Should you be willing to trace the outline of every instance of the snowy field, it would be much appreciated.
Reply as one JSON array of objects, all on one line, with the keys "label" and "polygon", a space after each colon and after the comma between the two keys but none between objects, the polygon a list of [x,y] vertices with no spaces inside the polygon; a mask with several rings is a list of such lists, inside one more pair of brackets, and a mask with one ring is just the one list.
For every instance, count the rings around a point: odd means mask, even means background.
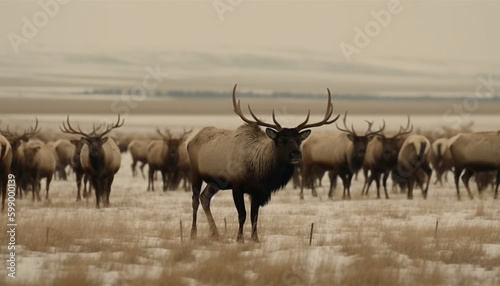
[{"label": "snowy field", "polygon": [[[405,194],[390,192],[390,200],[377,200],[373,185],[368,197],[361,197],[362,175],[351,185],[352,199],[348,201],[341,200],[341,187],[337,188],[332,201],[327,198],[328,181],[325,177],[317,199],[305,190],[305,200],[299,200],[299,190],[294,190],[290,184],[272,197],[272,201],[259,212],[259,244],[250,241],[250,219],[245,226],[245,243],[239,245],[235,240],[238,226],[237,215],[230,191],[221,191],[213,198],[212,211],[219,228],[220,240],[212,242],[202,207],[199,211],[197,240],[189,240],[192,215],[191,193],[183,190],[146,192],[147,181],[141,177],[132,178],[130,153],[124,153],[122,159],[122,166],[115,178],[108,208],[96,210],[94,197],[76,203],[76,185],[72,174],[67,181],[53,181],[48,200],[34,202],[26,198],[17,201],[16,213],[18,220],[16,244],[17,258],[16,280],[8,278],[6,266],[0,267],[0,285],[500,285],[500,206],[490,189],[480,198],[473,185],[475,200],[468,200],[462,185],[462,201],[457,201],[451,174],[443,187],[431,185],[427,200],[423,200],[419,190],[415,190],[414,200],[407,200]],[[188,121],[164,117],[129,117],[126,131],[154,131],[155,122],[169,122],[173,130],[191,126],[214,125],[231,128],[239,124],[238,117],[214,116]],[[42,127],[52,128],[64,121],[64,115],[39,117]],[[478,129],[490,129],[496,121],[491,116],[474,118]],[[413,117],[416,127],[427,128],[434,125],[437,117]],[[24,115],[6,115],[5,122],[31,123],[33,119]],[[404,115],[387,121],[394,129],[405,122]],[[1,216],[0,232],[6,234],[7,217],[5,211]],[[2,234],[1,257],[7,257],[7,241]],[[74,120],[99,120],[99,116],[88,118],[76,115]],[[362,127],[362,117],[353,117],[356,126]],[[310,245],[311,224],[315,224]],[[157,191],[161,183],[156,181]]]}]

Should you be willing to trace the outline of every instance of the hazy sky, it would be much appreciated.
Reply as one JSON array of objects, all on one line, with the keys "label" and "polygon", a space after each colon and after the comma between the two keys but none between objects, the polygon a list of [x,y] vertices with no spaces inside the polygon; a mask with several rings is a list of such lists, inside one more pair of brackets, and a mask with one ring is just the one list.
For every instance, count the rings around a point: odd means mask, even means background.
[{"label": "hazy sky", "polygon": [[[388,1],[226,1],[82,1],[74,0],[59,6],[59,11],[25,44],[18,45],[21,53],[28,50],[49,49],[71,51],[96,51],[113,52],[123,50],[178,50],[186,47],[203,49],[218,48],[265,50],[278,49],[331,52],[332,57],[343,58],[339,45],[343,42],[354,46],[355,27],[365,30],[365,25],[375,19],[371,12],[387,9]],[[485,62],[500,60],[500,1],[401,1],[398,15],[393,13],[387,26],[380,29],[368,45],[352,56],[353,61],[362,61],[383,57]],[[33,16],[43,9],[37,1],[0,1],[0,53],[14,55],[8,35],[14,32],[22,37],[23,17],[33,22]],[[237,3],[231,10],[222,14],[223,20],[214,8],[215,4],[230,6],[229,2]]]}]

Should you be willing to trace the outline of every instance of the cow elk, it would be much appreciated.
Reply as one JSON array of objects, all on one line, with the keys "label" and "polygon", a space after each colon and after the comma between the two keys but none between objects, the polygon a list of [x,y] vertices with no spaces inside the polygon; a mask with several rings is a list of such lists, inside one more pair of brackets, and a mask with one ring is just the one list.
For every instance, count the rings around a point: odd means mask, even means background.
[{"label": "cow elk", "polygon": [[461,133],[451,138],[449,142],[449,147],[454,163],[454,177],[457,194],[457,197],[460,201],[459,180],[462,172],[466,171],[461,178],[471,199],[473,198],[469,185],[469,179],[475,172],[486,171],[496,171],[496,180],[494,198],[498,198],[498,189],[500,182],[500,131],[493,131],[490,132]]},{"label": "cow elk", "polygon": [[128,148],[132,157],[132,163],[131,165],[133,178],[134,177],[136,176],[136,168],[137,162],[141,162],[140,169],[143,178],[145,178],[144,171],[143,172],[144,167],[147,163],[147,153],[148,155],[147,148],[149,142],[144,140],[134,139],[129,143]]},{"label": "cow elk", "polygon": [[[243,228],[246,218],[246,212],[244,200],[244,193],[249,194],[251,201],[251,219],[252,229],[251,236],[254,241],[258,242],[257,225],[259,208],[269,202],[272,193],[282,189],[291,179],[296,165],[302,160],[300,145],[310,134],[311,130],[306,129],[336,122],[338,116],[330,120],[333,113],[333,108],[330,91],[328,89],[328,101],[325,116],[321,121],[314,123],[308,123],[310,111],[304,121],[294,128],[284,128],[277,121],[273,109],[272,116],[274,124],[264,122],[257,118],[249,106],[249,111],[254,120],[248,119],[243,113],[240,106],[240,101],[236,102],[235,94],[237,85],[234,85],[232,97],[234,112],[246,123],[234,130],[219,129],[214,127],[204,127],[189,142],[187,148],[191,165],[193,219],[190,237],[195,238],[197,233],[197,212],[200,202],[206,215],[213,239],[218,239],[218,230],[212,215],[210,208],[211,199],[219,190],[232,189],[233,198],[238,214],[239,227],[236,241],[243,242]],[[208,184],[201,193],[202,181]],[[266,127],[264,133],[259,127]]]},{"label": "cow elk", "polygon": [[405,140],[399,152],[397,170],[399,174],[405,179],[407,187],[407,195],[408,199],[413,199],[413,189],[415,184],[420,178],[423,171],[427,177],[427,182],[425,188],[422,189],[423,198],[426,199],[430,180],[432,174],[432,170],[429,165],[427,158],[427,154],[430,148],[430,142],[425,136],[414,134],[410,134]]},{"label": "cow elk", "polygon": [[57,156],[56,173],[60,180],[67,180],[66,167],[71,165],[72,158],[75,150],[75,145],[71,143],[69,139],[60,139],[52,143],[54,144],[51,146],[53,147]]},{"label": "cow elk", "polygon": [[154,173],[159,170],[161,172],[163,183],[163,191],[175,188],[177,182],[179,177],[179,147],[187,138],[191,131],[185,132],[180,136],[174,136],[167,130],[167,134],[163,134],[158,128],[157,131],[158,134],[164,138],[161,140],[152,140],[147,147],[147,159],[149,167],[148,174],[148,192],[150,189],[154,192]]},{"label": "cow elk", "polygon": [[[342,179],[344,187],[343,194],[343,199],[350,199],[350,186],[353,175],[359,171],[363,165],[368,142],[383,130],[371,131],[372,122],[368,122],[368,130],[362,135],[356,134],[352,125],[350,131],[346,124],[347,111],[343,119],[344,128],[336,126],[343,133],[329,133],[314,135],[307,141],[303,145],[303,153],[304,157],[303,161],[302,180],[300,198],[303,199],[303,189],[308,178],[311,178],[311,171],[314,166],[330,171],[332,176],[338,175]],[[317,196],[313,183],[309,182],[312,188],[312,195]],[[331,185],[328,195],[332,199],[333,190]]]},{"label": "cow elk", "polygon": [[40,200],[41,179],[46,178],[46,184],[45,188],[46,192],[46,199],[48,199],[51,180],[56,169],[56,155],[54,149],[49,145],[36,141],[29,141],[24,148],[24,152],[26,167],[26,172],[28,176],[28,181],[31,186],[32,192],[32,199],[35,200],[35,193],[39,202]]},{"label": "cow elk", "polygon": [[112,130],[120,127],[124,124],[124,120],[120,121],[120,114],[116,123],[106,126],[105,131],[98,131],[105,126],[93,127],[93,131],[89,133],[83,132],[78,125],[77,130],[71,126],[68,115],[67,119],[60,128],[62,132],[77,135],[81,135],[81,139],[84,145],[82,146],[80,156],[80,161],[83,171],[90,175],[92,185],[95,189],[96,201],[96,207],[100,208],[101,199],[105,207],[109,206],[109,199],[111,188],[115,173],[119,170],[121,162],[121,154],[119,148],[111,137],[105,136]]}]

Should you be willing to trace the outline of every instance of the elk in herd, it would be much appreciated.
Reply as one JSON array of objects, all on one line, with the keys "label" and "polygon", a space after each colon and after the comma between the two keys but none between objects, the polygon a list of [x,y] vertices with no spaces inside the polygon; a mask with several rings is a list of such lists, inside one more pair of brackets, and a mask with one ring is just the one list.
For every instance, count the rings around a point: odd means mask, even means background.
[{"label": "elk in herd", "polygon": [[22,199],[22,190],[27,187],[28,179],[28,175],[26,171],[26,163],[24,151],[25,146],[25,142],[29,142],[30,138],[39,132],[38,125],[38,119],[36,119],[35,126],[25,130],[22,134],[15,134],[10,131],[8,126],[6,130],[0,131],[0,132],[9,142],[12,149],[12,161],[10,171],[15,177],[16,187],[16,194]]},{"label": "elk in herd", "polygon": [[161,140],[152,140],[147,147],[147,159],[149,168],[148,173],[148,184],[147,191],[151,190],[154,191],[154,173],[159,170],[161,172],[163,183],[163,191],[174,188],[179,177],[179,147],[187,138],[191,131],[187,132],[186,131],[180,136],[173,136],[167,129],[167,134],[163,134],[158,128],[157,131],[158,134],[164,138]]},{"label": "elk in herd", "polygon": [[429,153],[429,161],[432,167],[436,173],[436,180],[434,184],[440,183],[441,187],[443,185],[442,178],[444,174],[446,182],[446,173],[452,170],[454,163],[450,151],[448,147],[448,138],[440,138],[436,140],[431,144],[431,149]]},{"label": "elk in herd", "polygon": [[71,164],[72,158],[75,151],[75,145],[71,143],[69,139],[60,139],[52,143],[54,144],[51,146],[53,147],[57,156],[56,172],[60,180],[67,180],[66,167]]},{"label": "elk in herd", "polygon": [[486,171],[496,171],[496,180],[494,198],[496,199],[498,195],[498,189],[500,182],[500,131],[494,131],[490,132],[461,133],[451,138],[449,142],[449,147],[454,163],[454,177],[457,194],[457,197],[460,201],[459,182],[461,174],[465,170],[462,179],[470,198],[473,198],[469,185],[469,179],[475,172]]},{"label": "elk in herd", "polygon": [[90,179],[89,174],[85,172],[82,166],[81,161],[81,157],[80,159],[82,149],[85,144],[83,140],[77,139],[79,140],[70,140],[71,144],[75,146],[73,154],[71,160],[71,166],[75,175],[76,179],[77,187],[77,196],[76,200],[79,201],[81,200],[81,191],[82,179],[83,181],[83,197],[88,198],[90,194],[91,190],[91,185],[89,182],[88,191],[87,190],[87,183]]},{"label": "elk in herd", "polygon": [[[372,122],[368,122],[369,126],[367,131],[362,135],[356,134],[352,125],[350,131],[346,124],[347,111],[343,119],[344,128],[336,127],[343,133],[328,133],[312,135],[304,144],[302,149],[303,153],[302,181],[300,194],[300,198],[303,199],[303,189],[307,179],[311,177],[311,171],[314,166],[330,171],[332,176],[338,175],[342,179],[344,187],[343,194],[343,199],[347,198],[350,199],[350,186],[353,175],[359,171],[363,165],[367,144],[373,137],[381,132],[381,130],[375,131],[371,131]],[[312,189],[312,195],[317,196],[316,192],[314,188],[314,183],[309,182]],[[333,194],[333,189],[331,186],[328,196],[331,198]]]},{"label": "elk in herd", "polygon": [[[332,123],[339,118],[330,119],[333,113],[330,91],[328,89],[328,102],[324,119],[316,123],[308,123],[310,112],[304,122],[293,128],[283,128],[277,121],[273,110],[272,116],[274,124],[264,122],[257,118],[249,106],[249,111],[254,120],[248,119],[243,113],[240,106],[240,101],[236,102],[235,94],[237,85],[234,85],[232,97],[234,112],[246,123],[235,130],[228,130],[211,127],[204,127],[192,138],[187,147],[191,165],[193,221],[192,220],[191,237],[195,239],[197,232],[197,211],[201,201],[210,229],[213,238],[218,239],[218,231],[210,209],[211,198],[220,190],[232,189],[233,198],[238,214],[239,227],[237,238],[239,242],[243,241],[243,228],[246,218],[246,212],[244,200],[244,193],[249,194],[251,199],[251,209],[252,239],[258,243],[257,224],[259,207],[266,205],[271,197],[271,193],[278,191],[286,185],[292,177],[295,165],[301,161],[302,155],[300,145],[312,132],[306,129]],[[201,193],[202,181],[208,184]],[[260,126],[266,127],[265,132],[261,131]]]},{"label": "elk in herd", "polygon": [[88,133],[83,132],[78,125],[77,130],[71,126],[68,115],[67,119],[60,128],[62,132],[77,135],[81,135],[81,140],[84,144],[80,153],[80,162],[84,172],[90,175],[91,183],[94,188],[96,197],[96,207],[100,208],[101,199],[104,206],[108,206],[111,187],[115,173],[119,170],[121,162],[121,154],[118,147],[112,138],[106,135],[112,130],[120,127],[124,124],[124,120],[120,121],[120,115],[118,115],[118,119],[116,123],[106,126],[105,131],[99,131],[103,126],[94,127],[92,132]]},{"label": "elk in herd", "polygon": [[372,182],[375,181],[377,190],[377,198],[380,198],[380,180],[383,173],[382,181],[386,199],[389,198],[387,190],[387,180],[391,171],[397,166],[398,154],[405,137],[414,130],[412,124],[410,128],[410,120],[408,116],[408,122],[406,127],[401,126],[399,132],[392,136],[385,135],[382,129],[385,129],[385,120],[380,133],[376,136],[376,140],[371,140],[368,144],[365,159],[363,166],[363,172],[365,176],[365,182],[362,191],[362,195],[367,195]]},{"label": "elk in herd", "polygon": [[144,167],[147,163],[147,156],[148,152],[147,147],[149,143],[150,142],[143,140],[135,139],[130,142],[128,146],[128,150],[130,151],[132,158],[132,163],[131,165],[133,178],[134,177],[136,176],[136,168],[137,162],[141,162],[140,169],[143,178],[145,178],[144,171],[143,172]]},{"label": "elk in herd", "polygon": [[5,207],[5,201],[7,194],[7,188],[12,160],[13,154],[11,146],[8,140],[2,135],[0,135],[0,188],[2,199],[2,205],[1,210],[3,211]]},{"label": "elk in herd", "polygon": [[423,197],[426,199],[430,180],[432,174],[432,170],[429,165],[427,158],[427,154],[430,148],[430,142],[425,136],[414,134],[412,134],[407,137],[403,143],[398,155],[398,161],[397,170],[399,174],[405,179],[408,190],[407,191],[407,195],[408,199],[413,199],[413,189],[415,184],[419,179],[422,174],[421,170],[426,174],[427,178],[426,186],[422,190]]},{"label": "elk in herd", "polygon": [[56,168],[56,155],[54,149],[50,146],[44,143],[37,141],[30,141],[25,145],[24,150],[26,172],[28,175],[28,182],[30,183],[33,196],[32,199],[35,200],[35,193],[39,202],[41,200],[40,196],[41,182],[40,184],[41,179],[46,178],[46,199],[49,199],[49,190],[51,181]]}]

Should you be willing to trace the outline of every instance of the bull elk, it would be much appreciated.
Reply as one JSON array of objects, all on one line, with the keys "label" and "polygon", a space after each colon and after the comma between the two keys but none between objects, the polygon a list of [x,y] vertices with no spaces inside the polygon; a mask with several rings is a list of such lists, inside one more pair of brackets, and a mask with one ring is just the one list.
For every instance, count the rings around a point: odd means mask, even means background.
[{"label": "bull elk", "polygon": [[[219,190],[232,189],[233,198],[238,214],[239,227],[236,241],[243,242],[243,228],[246,218],[246,212],[244,200],[244,193],[250,195],[251,201],[251,209],[252,239],[258,243],[257,224],[259,208],[269,202],[272,193],[282,189],[289,181],[293,174],[295,165],[301,161],[302,155],[300,148],[301,143],[310,135],[311,131],[305,129],[333,123],[337,120],[338,116],[330,120],[333,113],[333,108],[330,91],[328,89],[328,101],[325,116],[321,121],[308,124],[310,111],[304,121],[294,128],[284,128],[277,121],[273,109],[272,116],[274,124],[266,123],[256,117],[249,105],[248,109],[254,120],[248,119],[243,113],[240,106],[240,101],[236,102],[235,94],[237,85],[235,85],[232,92],[233,110],[245,123],[235,130],[220,129],[213,127],[205,127],[198,132],[188,144],[187,148],[191,164],[192,198],[193,218],[191,232],[191,237],[195,239],[197,232],[197,212],[200,202],[206,215],[213,239],[218,239],[218,230],[210,209],[210,200]],[[208,184],[200,193],[203,180]],[[266,127],[264,133],[259,127]]]},{"label": "bull elk", "polygon": [[449,142],[449,147],[454,163],[454,177],[457,194],[457,197],[460,201],[459,180],[461,175],[464,170],[466,171],[461,178],[471,199],[473,198],[469,185],[469,179],[475,172],[484,171],[497,171],[494,198],[498,198],[498,189],[500,182],[500,152],[497,151],[500,149],[500,131],[493,131],[490,132],[461,133],[451,138]]},{"label": "bull elk", "polygon": [[106,126],[105,131],[98,131],[104,126],[93,127],[93,131],[89,133],[84,133],[78,125],[77,130],[71,126],[68,115],[67,119],[60,128],[62,132],[69,134],[82,135],[81,139],[84,144],[82,147],[80,155],[80,162],[84,172],[90,174],[91,182],[95,190],[96,200],[96,207],[100,208],[101,199],[105,207],[109,205],[109,199],[111,188],[115,173],[119,170],[121,162],[121,154],[118,147],[112,138],[106,135],[112,130],[120,127],[124,124],[124,120],[120,121],[120,114],[116,123]]},{"label": "bull elk", "polygon": [[[362,135],[356,134],[352,124],[350,131],[346,123],[347,111],[343,119],[344,128],[337,126],[338,131],[339,129],[343,133],[330,133],[314,135],[304,143],[303,148],[304,159],[303,162],[302,179],[300,198],[303,199],[303,189],[307,179],[311,177],[311,169],[315,166],[331,171],[331,176],[339,175],[342,180],[344,188],[343,193],[343,199],[350,198],[350,187],[353,175],[359,171],[363,165],[367,144],[376,135],[380,133],[382,129],[375,131],[371,131],[372,122],[368,122],[368,130]],[[332,198],[334,188],[330,187],[329,198]],[[311,184],[313,196],[317,196],[312,182]]]},{"label": "bull elk", "polygon": [[390,136],[384,134],[383,129],[385,129],[385,120],[383,124],[382,131],[376,136],[376,140],[373,140],[368,143],[365,160],[363,166],[363,171],[365,175],[365,182],[362,191],[362,195],[367,195],[372,182],[375,181],[377,190],[377,198],[380,199],[380,179],[383,173],[382,181],[386,199],[390,198],[387,191],[387,180],[391,172],[397,165],[398,154],[403,142],[407,135],[413,131],[413,125],[410,126],[410,120],[409,116],[406,127],[401,126],[397,134]]},{"label": "bull elk", "polygon": [[1,210],[3,211],[5,207],[5,201],[7,194],[7,187],[13,154],[11,146],[8,140],[2,135],[0,135],[0,188],[2,199],[2,205]]}]

